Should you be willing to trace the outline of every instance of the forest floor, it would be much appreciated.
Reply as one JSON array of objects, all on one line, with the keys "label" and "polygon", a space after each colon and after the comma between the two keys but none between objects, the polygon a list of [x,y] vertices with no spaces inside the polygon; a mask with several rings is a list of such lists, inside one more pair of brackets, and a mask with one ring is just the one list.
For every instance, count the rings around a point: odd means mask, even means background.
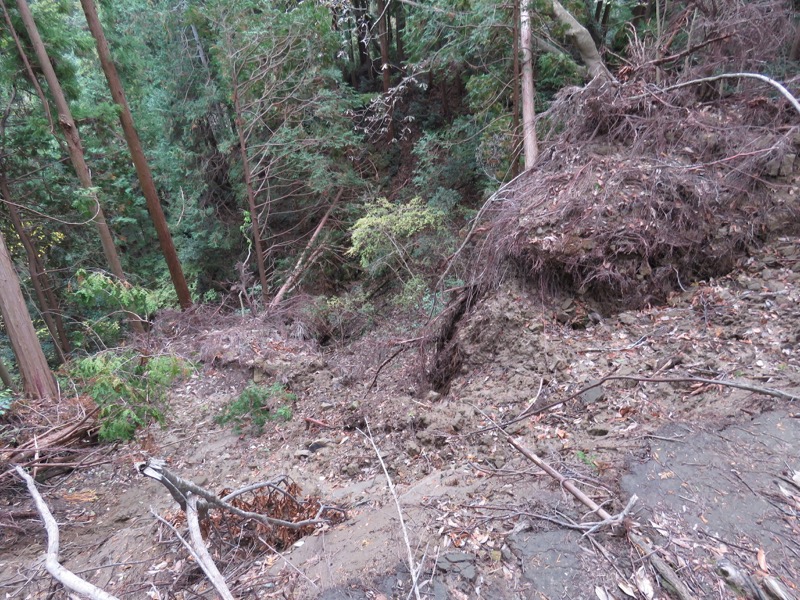
[{"label": "forest floor", "polygon": [[[800,406],[789,399],[691,379],[725,379],[800,395],[800,239],[783,237],[749,253],[730,274],[711,281],[688,283],[663,306],[590,319],[582,329],[570,327],[571,316],[584,309],[575,298],[545,299],[511,280],[481,302],[460,324],[463,364],[447,395],[418,392],[419,353],[415,345],[399,343],[419,335],[412,318],[378,318],[369,333],[349,343],[323,348],[252,318],[189,315],[156,324],[151,342],[158,350],[201,361],[199,370],[173,390],[165,426],[151,425],[131,443],[108,449],[107,462],[48,482],[40,488],[60,526],[62,564],[120,598],[214,598],[218,597],[170,530],[157,522],[150,510],[174,517],[180,510],[162,485],[139,474],[133,464],[149,457],[164,458],[172,471],[214,491],[289,476],[308,494],[347,510],[346,521],[317,530],[278,554],[228,538],[211,548],[236,598],[413,598],[405,535],[419,569],[418,586],[422,598],[672,598],[627,532],[648,540],[697,598],[736,598],[726,581],[740,574],[745,597],[758,598],[759,587],[781,585],[787,598],[800,597]],[[0,591],[6,598],[68,598],[43,569],[45,537],[38,519],[19,519],[0,536]],[[290,422],[268,422],[262,434],[237,433],[214,419],[251,382],[267,385],[278,380],[297,395]],[[612,514],[620,513],[634,494],[638,497],[615,536],[609,526],[588,535],[575,524],[599,520],[553,479],[531,463],[492,425],[528,410],[533,415],[505,429],[514,439],[556,469]],[[4,507],[32,507],[24,487],[5,483],[1,494]],[[399,515],[375,448],[395,485],[403,519]],[[611,373],[638,379],[612,379],[568,398]],[[565,400],[539,413],[540,407]]]}]

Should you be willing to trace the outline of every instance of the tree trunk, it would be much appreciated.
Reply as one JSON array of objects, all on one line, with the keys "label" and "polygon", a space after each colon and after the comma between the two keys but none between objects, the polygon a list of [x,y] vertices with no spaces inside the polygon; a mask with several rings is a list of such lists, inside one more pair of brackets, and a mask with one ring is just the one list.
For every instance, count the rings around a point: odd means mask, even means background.
[{"label": "tree trunk", "polygon": [[570,12],[566,10],[558,0],[548,0],[545,12],[565,26],[567,36],[573,43],[577,49],[592,78],[598,77],[608,80],[612,79],[611,75],[606,67],[590,33],[584,26],[580,24]]},{"label": "tree trunk", "polygon": [[17,7],[37,57],[39,65],[47,81],[58,112],[58,122],[65,136],[71,160],[82,186],[90,195],[96,203],[96,214],[94,221],[99,233],[105,256],[112,273],[122,281],[126,279],[122,269],[118,254],[101,206],[94,190],[90,170],[86,164],[79,134],[64,94],[51,63],[26,0],[16,0]]},{"label": "tree trunk", "polygon": [[25,393],[35,398],[49,398],[58,396],[57,386],[45,358],[27,309],[18,278],[9,254],[4,238],[0,232],[0,307],[6,331],[10,340],[17,362]]},{"label": "tree trunk", "polygon": [[145,200],[149,212],[158,236],[160,246],[168,267],[173,285],[176,291],[180,305],[184,310],[192,306],[191,297],[163,211],[152,175],[141,145],[117,70],[113,61],[93,0],[80,0],[90,30],[95,40],[102,68],[105,74],[113,100],[120,108],[119,117]]},{"label": "tree trunk", "polygon": [[388,18],[385,0],[377,0],[378,20],[378,32],[381,57],[381,67],[383,90],[383,94],[389,93],[390,83],[389,45],[388,36]]},{"label": "tree trunk", "polygon": [[402,70],[406,59],[405,57],[404,36],[406,19],[405,18],[405,9],[402,3],[398,2],[394,2],[395,12],[395,31],[396,61]]},{"label": "tree trunk", "polygon": [[522,91],[523,141],[525,170],[532,168],[538,157],[538,149],[535,124],[535,92],[533,70],[532,34],[529,8],[526,0],[520,0],[520,44],[522,55]]},{"label": "tree trunk", "polygon": [[256,202],[255,191],[253,187],[244,129],[244,123],[238,93],[237,83],[234,78],[233,84],[233,103],[235,114],[235,123],[237,132],[242,163],[244,181],[247,195],[249,212],[251,221],[253,244],[255,248],[258,273],[260,282],[262,286],[262,296],[266,306],[268,295],[268,286],[266,272],[266,267],[260,232],[259,220]]},{"label": "tree trunk", "polygon": [[519,55],[520,51],[520,0],[513,3],[512,15],[513,55],[512,122],[512,129],[514,137],[514,143],[513,156],[511,170],[511,179],[515,178],[519,173],[519,157],[517,153],[520,118],[520,103],[521,79]]},{"label": "tree trunk", "polygon": [[9,218],[26,252],[32,284],[43,318],[52,338],[59,362],[64,362],[70,350],[70,344],[60,315],[57,311],[57,302],[53,293],[50,282],[39,257],[19,215],[17,208],[11,201],[10,191],[4,169],[0,169],[0,193],[6,202]]}]

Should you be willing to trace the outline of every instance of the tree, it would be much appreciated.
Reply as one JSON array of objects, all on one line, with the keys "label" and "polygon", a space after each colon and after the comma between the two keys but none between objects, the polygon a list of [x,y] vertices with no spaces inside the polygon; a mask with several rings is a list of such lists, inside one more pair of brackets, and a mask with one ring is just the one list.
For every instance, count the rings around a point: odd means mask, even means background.
[{"label": "tree", "polygon": [[116,67],[112,59],[108,44],[93,0],[80,0],[90,30],[95,40],[102,68],[106,77],[113,100],[120,108],[119,117],[145,200],[159,239],[162,252],[166,261],[179,302],[183,309],[189,308],[192,303],[190,294],[162,208],[149,166],[142,148]]},{"label": "tree", "polygon": [[532,168],[538,157],[538,148],[536,136],[535,117],[535,95],[533,65],[532,36],[530,13],[527,0],[520,0],[520,46],[522,54],[522,101],[524,161],[526,170]]},{"label": "tree", "polygon": [[46,79],[58,113],[57,121],[64,135],[71,161],[82,186],[94,201],[96,214],[93,220],[99,233],[105,257],[113,274],[122,281],[126,280],[112,235],[92,181],[91,173],[86,162],[79,133],[60,83],[47,53],[46,49],[26,0],[15,0],[18,10],[36,55],[39,66]]},{"label": "tree", "polygon": [[46,360],[38,339],[20,287],[20,283],[3,236],[0,232],[0,312],[16,358],[25,393],[35,398],[48,398],[58,396],[58,391],[55,380]]}]

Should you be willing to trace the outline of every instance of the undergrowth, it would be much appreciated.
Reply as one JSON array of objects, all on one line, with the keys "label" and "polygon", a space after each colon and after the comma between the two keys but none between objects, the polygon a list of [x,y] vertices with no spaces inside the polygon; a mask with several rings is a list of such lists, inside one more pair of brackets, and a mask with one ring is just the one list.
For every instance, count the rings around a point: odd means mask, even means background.
[{"label": "undergrowth", "polygon": [[240,433],[247,424],[255,435],[261,434],[266,423],[270,421],[289,421],[293,417],[292,404],[296,399],[296,395],[287,391],[283,385],[276,382],[269,386],[250,385],[241,392],[238,398],[231,402],[215,420],[220,424],[234,423],[234,431]]},{"label": "undergrowth", "polygon": [[167,407],[167,393],[171,385],[191,372],[194,367],[187,361],[177,357],[164,355],[148,357],[131,350],[102,352],[74,362],[69,370],[69,376],[83,392],[90,396],[100,408],[99,416],[100,426],[98,435],[102,441],[123,441],[130,440],[138,428],[152,421],[163,423]]}]

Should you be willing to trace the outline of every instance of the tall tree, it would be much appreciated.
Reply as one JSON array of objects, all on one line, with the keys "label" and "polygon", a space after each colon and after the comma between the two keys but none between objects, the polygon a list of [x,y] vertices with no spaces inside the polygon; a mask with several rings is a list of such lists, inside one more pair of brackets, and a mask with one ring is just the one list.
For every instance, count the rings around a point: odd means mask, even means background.
[{"label": "tall tree", "polygon": [[12,345],[25,393],[35,398],[57,397],[58,392],[55,380],[46,360],[38,339],[20,287],[20,283],[3,236],[0,232],[0,306],[5,328]]},{"label": "tall tree", "polygon": [[520,46],[522,54],[522,100],[524,161],[526,170],[532,168],[538,157],[538,149],[535,124],[535,94],[533,66],[532,37],[530,11],[527,0],[520,0]]},{"label": "tall tree", "polygon": [[47,53],[46,49],[26,0],[15,0],[18,10],[36,55],[38,64],[49,86],[58,114],[58,121],[66,141],[71,161],[82,186],[94,201],[96,214],[93,219],[100,237],[105,257],[113,274],[122,281],[126,280],[112,235],[92,181],[91,173],[86,162],[79,133],[60,83]]},{"label": "tall tree", "polygon": [[180,304],[184,310],[192,305],[191,297],[164,214],[147,160],[146,160],[117,69],[112,59],[108,44],[93,0],[80,0],[90,30],[95,40],[102,68],[106,77],[113,100],[120,107],[119,118],[146,202],[148,210],[156,230],[164,257]]}]

